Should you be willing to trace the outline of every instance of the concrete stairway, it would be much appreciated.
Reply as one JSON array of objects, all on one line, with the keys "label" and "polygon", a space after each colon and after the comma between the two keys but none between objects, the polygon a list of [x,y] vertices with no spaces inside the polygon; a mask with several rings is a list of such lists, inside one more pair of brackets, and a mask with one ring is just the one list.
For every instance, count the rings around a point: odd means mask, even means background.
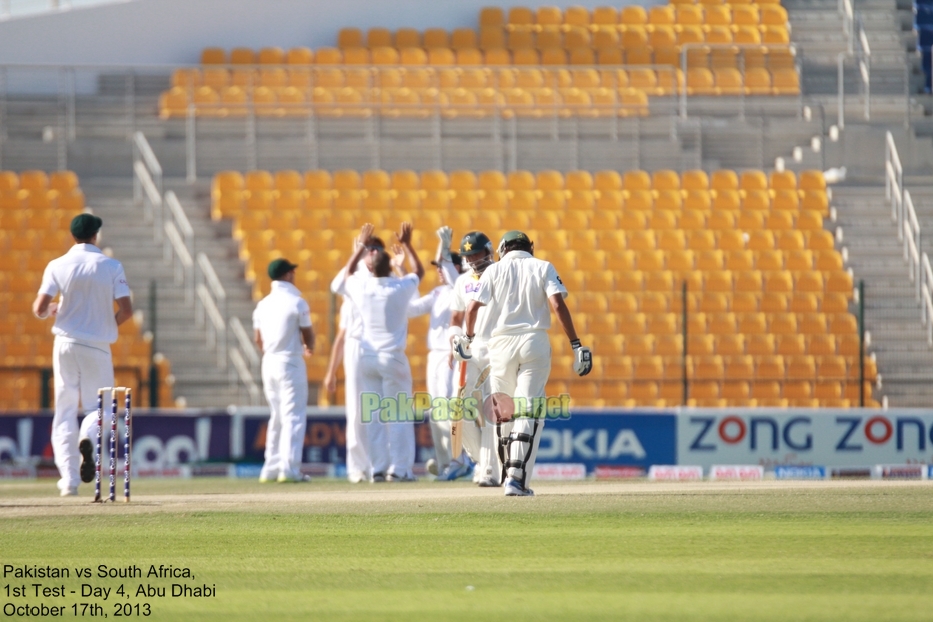
[{"label": "concrete stairway", "polygon": [[[169,358],[175,378],[174,395],[190,407],[223,408],[230,404],[244,403],[238,380],[231,370],[218,367],[218,354],[207,346],[205,329],[196,325],[194,303],[186,302],[184,287],[176,285],[171,264],[164,262],[162,245],[153,240],[153,225],[145,221],[142,208],[133,205],[131,180],[121,178],[84,178],[81,183],[90,208],[104,219],[102,246],[112,248],[113,255],[123,263],[133,292],[134,307],[144,313],[144,329],[155,332],[157,349]],[[238,262],[228,260],[236,255],[228,233],[226,238],[212,235],[213,225],[200,211],[188,209],[188,215],[196,231],[196,249],[208,255],[227,290],[230,311],[247,320],[251,312],[251,304]],[[155,282],[157,294],[154,321],[149,289],[151,280]]]},{"label": "concrete stairway", "polygon": [[903,256],[903,248],[897,239],[895,228],[890,219],[890,209],[885,202],[883,185],[840,185],[833,188],[833,204],[838,210],[837,226],[843,231],[842,245],[848,252],[848,267],[853,269],[856,281],[865,280],[865,314],[866,328],[871,334],[870,352],[876,353],[883,384],[880,394],[886,397],[891,407],[929,407],[933,400],[933,350],[928,345],[920,323],[920,311],[916,301],[914,286],[909,282]]},{"label": "concrete stairway", "polygon": [[[893,119],[904,116],[907,94],[922,92],[922,71],[916,49],[916,36],[911,27],[911,13],[909,4],[891,0],[853,0],[855,19],[864,29],[871,53],[870,70],[872,119]],[[836,0],[785,0],[782,4],[787,8],[792,29],[792,41],[797,47],[801,70],[802,87],[805,97],[835,112],[838,90],[838,55],[848,53],[848,39],[843,30],[843,23]],[[864,97],[857,58],[849,54],[844,63],[844,80],[847,121],[858,122],[863,111]],[[855,40],[854,51],[860,50],[860,43]]]}]

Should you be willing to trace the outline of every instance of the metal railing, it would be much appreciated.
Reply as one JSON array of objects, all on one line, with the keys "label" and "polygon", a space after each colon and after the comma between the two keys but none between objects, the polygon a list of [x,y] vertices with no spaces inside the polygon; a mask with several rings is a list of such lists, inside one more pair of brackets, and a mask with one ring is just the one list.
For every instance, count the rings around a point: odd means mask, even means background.
[{"label": "metal railing", "polygon": [[922,243],[921,226],[909,191],[905,189],[903,182],[903,169],[892,133],[888,132],[886,136],[885,151],[885,197],[891,204],[891,218],[896,227],[898,238],[903,244],[903,258],[908,267],[908,277],[915,286],[916,297],[921,311],[921,325],[926,329],[928,344],[933,347],[933,271],[928,253],[922,251]]},{"label": "metal railing", "polygon": [[227,369],[230,362],[248,392],[252,403],[258,404],[261,397],[254,373],[249,364],[241,365],[241,362],[257,360],[259,356],[247,337],[244,343],[241,333],[246,334],[239,319],[234,317],[234,336],[239,342],[237,347],[229,344],[228,334],[231,321],[226,291],[209,258],[205,253],[197,251],[195,232],[183,207],[173,191],[161,193],[161,168],[144,135],[138,131],[134,136],[134,198],[137,205],[143,207],[145,218],[154,223],[154,240],[162,242],[165,262],[173,266],[175,283],[184,288],[186,304],[194,305],[196,326],[204,328],[208,347],[215,351],[217,368]]},{"label": "metal railing", "polygon": [[841,130],[845,127],[845,95],[844,72],[846,59],[854,59],[858,70],[859,80],[859,92],[863,99],[864,110],[863,115],[865,120],[871,120],[871,51],[867,35],[862,18],[853,8],[852,0],[839,0],[838,9],[842,19],[843,29],[847,44],[847,52],[837,55],[838,71],[838,95],[837,99],[838,119],[838,125]]}]

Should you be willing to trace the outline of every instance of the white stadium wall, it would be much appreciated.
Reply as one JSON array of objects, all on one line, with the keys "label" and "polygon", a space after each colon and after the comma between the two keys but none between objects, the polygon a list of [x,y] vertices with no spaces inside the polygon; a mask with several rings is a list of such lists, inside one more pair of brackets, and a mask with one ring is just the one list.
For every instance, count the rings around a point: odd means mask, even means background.
[{"label": "white stadium wall", "polygon": [[[197,64],[203,47],[214,46],[226,48],[277,46],[287,48],[296,46],[321,47],[335,44],[338,30],[343,27],[430,28],[477,27],[480,8],[498,3],[487,0],[135,0],[130,2],[75,9],[71,11],[26,17],[0,22],[0,64],[109,65],[172,65]],[[595,6],[637,4],[650,5],[662,3],[657,0],[610,2],[606,0],[543,1],[505,2],[501,6]]]}]

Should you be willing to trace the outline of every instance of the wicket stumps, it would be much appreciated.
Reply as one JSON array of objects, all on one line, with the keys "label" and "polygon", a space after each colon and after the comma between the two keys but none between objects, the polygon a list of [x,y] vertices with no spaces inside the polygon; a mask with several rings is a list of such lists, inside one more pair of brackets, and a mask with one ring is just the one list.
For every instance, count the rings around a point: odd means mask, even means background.
[{"label": "wicket stumps", "polygon": [[103,387],[98,390],[98,402],[97,406],[98,424],[98,432],[96,446],[95,495],[94,502],[102,502],[101,492],[102,474],[102,448],[104,409],[103,402],[105,392],[112,392],[112,414],[110,434],[109,501],[114,502],[116,498],[116,483],[115,476],[117,465],[117,414],[118,408],[117,393],[122,391],[125,397],[124,430],[124,502],[130,502],[131,456],[131,389],[126,387]]}]

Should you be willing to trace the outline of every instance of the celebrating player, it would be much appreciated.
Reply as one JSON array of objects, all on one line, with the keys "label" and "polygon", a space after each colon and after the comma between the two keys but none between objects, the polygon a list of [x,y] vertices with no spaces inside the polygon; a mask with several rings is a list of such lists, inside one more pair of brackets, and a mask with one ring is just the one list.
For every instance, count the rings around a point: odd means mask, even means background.
[{"label": "celebrating player", "polygon": [[[449,364],[450,345],[447,336],[451,312],[450,300],[453,284],[459,275],[460,255],[451,252],[452,230],[447,226],[437,229],[439,242],[435,258],[432,264],[436,266],[441,284],[425,295],[412,301],[408,309],[409,318],[430,313],[430,326],[428,334],[427,387],[433,405],[435,398],[451,398],[454,394],[453,372]],[[428,412],[428,417],[435,453],[439,479],[450,480],[468,475],[470,471],[463,463],[458,463],[458,469],[447,471],[452,462],[451,448],[450,423],[447,419],[435,420]]]},{"label": "celebrating player", "polygon": [[[361,314],[363,328],[361,341],[360,374],[361,408],[365,402],[367,409],[361,413],[365,421],[371,417],[374,421],[383,416],[390,418],[389,408],[384,413],[382,405],[385,398],[411,397],[412,381],[410,366],[405,351],[408,324],[407,309],[424,273],[423,266],[411,245],[412,227],[410,223],[403,223],[397,237],[407,256],[412,273],[401,277],[392,276],[391,258],[384,249],[375,252],[372,260],[373,278],[345,278],[338,288],[338,292],[350,298]],[[377,447],[371,447],[375,482],[381,475],[388,481],[414,481],[413,467],[415,456],[414,424],[412,420],[403,420],[402,408],[397,405],[398,420],[387,424],[389,457],[387,461],[377,454]],[[373,227],[368,223],[361,228],[358,248],[347,264],[345,274],[352,275],[370,243]],[[387,472],[378,470],[388,461]]]},{"label": "celebrating player", "polygon": [[484,306],[493,325],[488,343],[491,366],[492,409],[497,421],[513,421],[508,437],[505,464],[507,472],[504,488],[505,496],[534,496],[529,486],[545,415],[540,398],[545,397],[545,388],[550,371],[551,350],[547,332],[550,327],[549,305],[554,311],[574,351],[573,371],[583,377],[592,369],[592,351],[581,345],[574,328],[570,312],[563,299],[568,294],[552,263],[533,258],[533,242],[522,231],[509,231],[503,237],[498,248],[500,261],[485,270],[466,312],[465,336],[455,339],[465,359],[471,356],[470,345],[475,337],[478,312]]},{"label": "celebrating player", "polygon": [[[360,415],[359,360],[361,355],[362,317],[352,301],[344,295],[340,310],[340,326],[334,342],[323,384],[328,393],[336,392],[336,376],[337,366],[343,363],[344,372],[346,431],[346,460],[348,480],[353,483],[368,481],[385,481],[385,473],[388,466],[388,443],[385,430],[379,420],[364,426]],[[371,237],[365,250],[363,262],[366,268],[355,270],[352,278],[368,278],[372,276],[372,260],[386,245],[377,237]],[[347,274],[342,268],[331,283],[331,291],[337,293]],[[375,479],[372,458],[374,446],[378,455],[384,457],[385,462],[377,469]],[[358,239],[354,237],[354,253],[358,248]]]}]

